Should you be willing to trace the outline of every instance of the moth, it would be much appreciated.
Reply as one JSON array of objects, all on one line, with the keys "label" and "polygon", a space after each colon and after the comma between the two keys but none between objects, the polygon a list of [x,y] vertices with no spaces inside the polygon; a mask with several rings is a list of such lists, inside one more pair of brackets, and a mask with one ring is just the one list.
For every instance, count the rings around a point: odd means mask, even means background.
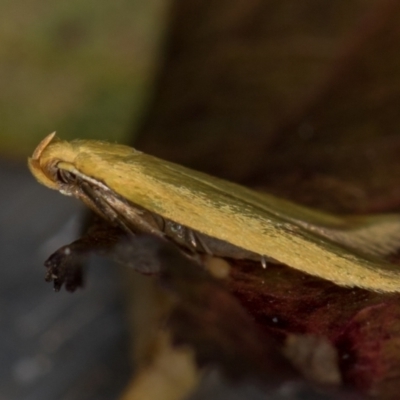
[{"label": "moth", "polygon": [[99,215],[129,233],[148,233],[172,242],[188,253],[198,254],[203,253],[226,258],[258,260],[264,267],[268,259],[345,287],[358,287],[380,292],[400,292],[400,266],[385,261],[385,257],[396,252],[400,246],[400,215],[395,214],[362,216],[336,216],[306,207],[263,193],[148,155],[128,146],[93,140],[76,140],[69,142],[61,140],[52,133],[41,142],[28,160],[29,168],[39,182],[66,195],[73,196],[81,200]]}]

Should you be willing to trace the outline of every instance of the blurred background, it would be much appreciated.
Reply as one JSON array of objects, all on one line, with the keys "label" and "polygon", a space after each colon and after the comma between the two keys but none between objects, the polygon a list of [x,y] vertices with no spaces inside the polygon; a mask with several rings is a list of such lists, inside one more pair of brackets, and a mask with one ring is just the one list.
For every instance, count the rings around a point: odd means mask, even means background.
[{"label": "blurred background", "polygon": [[85,132],[83,136],[88,138],[121,140],[126,132],[133,129],[149,98],[149,92],[160,53],[160,46],[167,22],[166,10],[169,2],[162,0],[140,1],[120,1],[112,2],[52,2],[48,1],[30,2],[1,2],[1,92],[0,96],[1,112],[1,155],[11,158],[27,156],[46,133],[56,129],[64,138],[74,138]]},{"label": "blurred background", "polygon": [[[40,140],[54,130],[63,139],[88,138],[130,143],[149,153],[311,205],[331,211],[349,213],[399,211],[400,201],[398,182],[400,175],[400,91],[400,6],[396,0],[308,1],[282,0],[117,0],[112,2],[31,0],[0,2],[0,400],[115,399],[123,392],[131,377],[131,324],[126,318],[127,303],[121,288],[121,274],[99,259],[91,265],[87,288],[76,293],[55,292],[44,281],[44,261],[54,250],[78,237],[83,210],[77,202],[39,186],[27,171],[26,160]],[[192,398],[207,398],[265,398],[252,386],[233,390],[212,375]]]},{"label": "blurred background", "polygon": [[39,0],[31,2],[0,2],[0,252],[1,256],[0,289],[0,398],[5,400],[34,399],[114,399],[129,381],[131,367],[127,325],[124,321],[121,291],[115,269],[98,261],[86,289],[72,295],[66,292],[54,293],[50,284],[44,282],[44,260],[61,245],[76,239],[79,235],[82,210],[78,203],[40,187],[27,171],[26,160],[41,139],[51,131],[57,130],[62,138],[69,139],[81,137],[122,141],[132,134],[145,107],[149,100],[167,20],[168,0],[134,1],[72,2]]}]

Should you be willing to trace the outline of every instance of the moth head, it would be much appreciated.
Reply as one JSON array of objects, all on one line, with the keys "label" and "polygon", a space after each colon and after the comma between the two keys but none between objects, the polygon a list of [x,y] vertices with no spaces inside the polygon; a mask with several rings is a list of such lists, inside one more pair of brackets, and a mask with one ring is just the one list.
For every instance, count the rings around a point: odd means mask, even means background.
[{"label": "moth head", "polygon": [[55,131],[42,140],[33,153],[32,157],[28,158],[28,165],[31,172],[39,182],[48,187],[59,191],[67,195],[73,195],[76,188],[76,171],[74,167],[75,152],[72,146],[67,142],[61,140],[55,136]]}]

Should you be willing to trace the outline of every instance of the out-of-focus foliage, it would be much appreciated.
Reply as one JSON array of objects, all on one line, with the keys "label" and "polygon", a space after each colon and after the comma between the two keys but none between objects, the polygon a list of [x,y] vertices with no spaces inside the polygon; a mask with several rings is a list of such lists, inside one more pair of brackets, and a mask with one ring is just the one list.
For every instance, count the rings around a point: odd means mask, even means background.
[{"label": "out-of-focus foliage", "polygon": [[[397,134],[400,130],[400,92],[399,88],[400,66],[400,7],[397,1],[343,1],[327,2],[319,0],[295,1],[234,0],[227,6],[224,1],[194,0],[189,2],[177,1],[170,50],[146,131],[140,136],[137,146],[160,157],[248,184],[268,183],[268,189],[285,196],[291,192],[294,199],[314,205],[310,195],[319,197],[325,208],[335,211],[341,207],[349,213],[355,210],[376,211],[382,209],[383,193],[400,198],[395,184],[400,174],[397,149],[400,145]],[[330,196],[318,195],[323,186]]]},{"label": "out-of-focus foliage", "polygon": [[148,96],[150,79],[154,74],[154,56],[164,27],[166,0],[136,1],[119,0],[113,1],[63,1],[34,0],[30,1],[2,1],[0,5],[0,155],[28,155],[40,139],[50,132],[56,130],[65,137],[107,138],[121,141],[127,131],[131,131],[132,123],[136,123]]}]

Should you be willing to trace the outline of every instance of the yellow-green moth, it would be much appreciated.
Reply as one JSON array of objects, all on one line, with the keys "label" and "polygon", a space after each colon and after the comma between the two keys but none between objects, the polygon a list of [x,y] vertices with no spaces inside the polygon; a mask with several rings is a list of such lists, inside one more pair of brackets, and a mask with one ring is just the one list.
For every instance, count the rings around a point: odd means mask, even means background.
[{"label": "yellow-green moth", "polygon": [[66,195],[72,195],[82,200],[97,213],[129,232],[147,232],[170,240],[187,249],[223,257],[256,259],[264,263],[267,258],[346,287],[359,287],[382,292],[400,292],[400,267],[383,260],[383,257],[395,252],[400,246],[400,216],[396,214],[356,217],[339,217],[304,207],[156,158],[126,146],[99,141],[86,140],[62,141],[52,133],[41,142],[29,160],[30,169],[39,182]]}]

